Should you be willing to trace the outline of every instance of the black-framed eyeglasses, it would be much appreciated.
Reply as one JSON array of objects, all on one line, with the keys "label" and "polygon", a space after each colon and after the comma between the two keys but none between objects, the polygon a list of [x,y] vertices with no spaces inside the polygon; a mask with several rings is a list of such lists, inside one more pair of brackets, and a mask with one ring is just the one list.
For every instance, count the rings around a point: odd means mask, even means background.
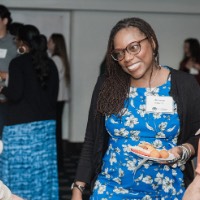
[{"label": "black-framed eyeglasses", "polygon": [[130,54],[136,55],[137,54],[141,51],[141,45],[140,43],[148,38],[146,36],[145,38],[139,41],[136,41],[132,42],[125,47],[127,48],[121,49],[114,49],[111,53],[111,57],[116,61],[122,61],[125,57],[125,51],[126,51]]}]

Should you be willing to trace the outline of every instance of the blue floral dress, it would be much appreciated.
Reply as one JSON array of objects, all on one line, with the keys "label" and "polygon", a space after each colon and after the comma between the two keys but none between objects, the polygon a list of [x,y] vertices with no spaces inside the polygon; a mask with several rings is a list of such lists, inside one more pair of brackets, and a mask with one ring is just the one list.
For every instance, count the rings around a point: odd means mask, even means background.
[{"label": "blue floral dress", "polygon": [[146,96],[150,95],[169,96],[169,92],[171,87],[171,81],[169,76],[168,82],[158,87],[152,89],[148,88],[135,88],[131,87],[127,101],[127,105],[122,111],[122,117],[120,118],[115,115],[107,116],[106,119],[106,126],[107,130],[110,135],[108,151],[104,154],[102,169],[96,181],[92,196],[91,195],[90,200],[107,200],[111,199],[116,200],[181,200],[185,190],[183,180],[183,174],[180,168],[172,168],[171,166],[148,160],[136,170],[136,167],[141,163],[142,159],[131,152],[129,146],[137,145],[142,142],[148,142],[152,144],[157,148],[161,148],[170,149],[176,145],[180,127],[179,119],[175,102],[174,103],[174,112],[170,114],[164,113],[147,113],[145,108],[146,106]]}]

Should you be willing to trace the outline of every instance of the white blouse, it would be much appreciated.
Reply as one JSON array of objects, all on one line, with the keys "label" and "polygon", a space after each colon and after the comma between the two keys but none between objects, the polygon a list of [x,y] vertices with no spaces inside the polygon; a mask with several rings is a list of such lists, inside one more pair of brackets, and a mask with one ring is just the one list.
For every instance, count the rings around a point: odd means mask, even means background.
[{"label": "white blouse", "polygon": [[59,89],[58,96],[57,100],[60,101],[68,101],[69,99],[69,88],[66,84],[65,75],[65,67],[63,65],[61,58],[58,56],[53,56],[52,58],[56,65],[58,71],[59,77]]}]

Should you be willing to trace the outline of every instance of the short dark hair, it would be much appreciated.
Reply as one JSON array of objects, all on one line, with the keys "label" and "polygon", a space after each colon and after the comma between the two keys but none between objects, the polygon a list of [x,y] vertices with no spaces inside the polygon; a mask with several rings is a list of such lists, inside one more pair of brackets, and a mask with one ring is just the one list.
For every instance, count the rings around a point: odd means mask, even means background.
[{"label": "short dark hair", "polygon": [[18,34],[19,29],[22,27],[23,27],[23,23],[17,22],[12,22],[10,25],[9,30],[10,34],[14,36],[17,36]]},{"label": "short dark hair", "polygon": [[9,28],[9,27],[12,21],[11,14],[7,7],[1,4],[0,5],[0,18],[4,19],[7,18],[8,19],[7,28],[8,30]]}]

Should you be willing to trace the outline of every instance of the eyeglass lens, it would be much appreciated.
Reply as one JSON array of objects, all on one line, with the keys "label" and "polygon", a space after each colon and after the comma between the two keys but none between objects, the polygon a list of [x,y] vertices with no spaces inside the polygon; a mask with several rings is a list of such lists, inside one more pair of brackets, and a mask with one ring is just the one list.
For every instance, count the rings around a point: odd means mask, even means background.
[{"label": "eyeglass lens", "polygon": [[135,42],[137,41],[131,43],[124,49],[117,49],[113,50],[112,54],[111,55],[114,60],[119,61],[123,60],[125,56],[125,51],[126,51],[130,54],[134,54],[134,55],[140,52],[141,48],[140,42],[141,42],[146,39],[148,38],[144,38],[144,39],[138,42]]}]

